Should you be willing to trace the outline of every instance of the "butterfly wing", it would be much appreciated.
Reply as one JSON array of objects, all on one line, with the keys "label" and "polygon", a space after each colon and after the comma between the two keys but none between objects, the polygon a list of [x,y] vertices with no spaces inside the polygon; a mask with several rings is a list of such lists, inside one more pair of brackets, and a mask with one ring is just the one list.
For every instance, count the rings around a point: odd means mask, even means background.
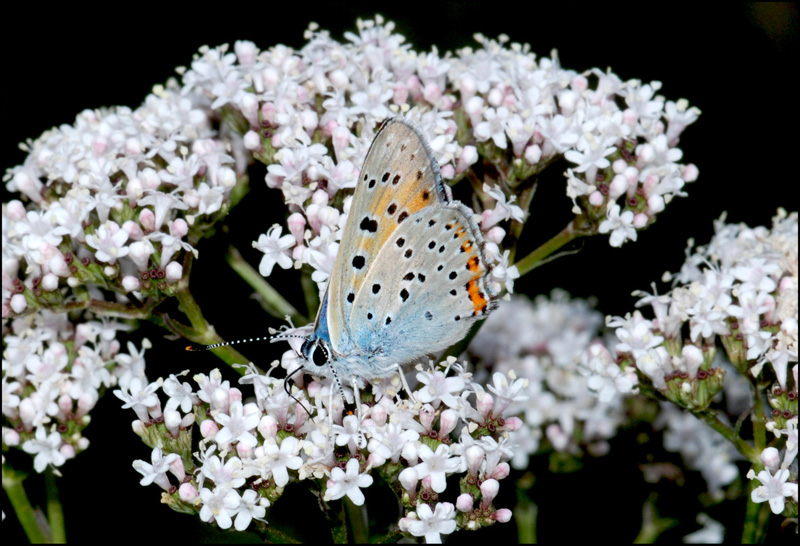
[{"label": "butterfly wing", "polygon": [[362,321],[354,327],[350,319],[356,297],[364,288],[364,282],[369,272],[373,270],[378,254],[397,230],[407,225],[410,218],[429,207],[446,203],[447,199],[437,163],[419,129],[400,117],[387,120],[380,128],[367,154],[343,233],[339,250],[330,279],[327,296],[327,325],[331,348],[335,355],[349,355],[357,349],[353,344]]},{"label": "butterfly wing", "polygon": [[369,369],[379,375],[389,366],[414,360],[426,354],[446,348],[464,337],[474,322],[482,318],[496,306],[497,295],[488,277],[490,270],[483,248],[484,242],[478,227],[472,219],[472,212],[461,203],[451,202],[419,211],[393,232],[376,257],[375,264],[365,276],[362,288],[356,296],[350,318],[350,324],[359,355],[369,363]]}]

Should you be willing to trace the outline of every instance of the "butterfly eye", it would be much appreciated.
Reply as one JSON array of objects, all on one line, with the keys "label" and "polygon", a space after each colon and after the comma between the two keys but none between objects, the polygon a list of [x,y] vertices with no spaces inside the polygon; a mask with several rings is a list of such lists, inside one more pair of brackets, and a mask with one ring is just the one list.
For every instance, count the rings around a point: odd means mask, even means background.
[{"label": "butterfly eye", "polygon": [[329,358],[327,349],[323,345],[318,343],[313,350],[312,356],[312,360],[315,365],[320,367],[328,364]]}]

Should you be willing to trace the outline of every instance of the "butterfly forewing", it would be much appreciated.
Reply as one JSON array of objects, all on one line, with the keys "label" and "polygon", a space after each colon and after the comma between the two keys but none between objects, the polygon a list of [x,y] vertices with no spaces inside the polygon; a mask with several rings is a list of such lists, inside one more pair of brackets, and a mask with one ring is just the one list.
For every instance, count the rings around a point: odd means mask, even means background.
[{"label": "butterfly forewing", "polygon": [[[354,332],[350,320],[351,311],[357,295],[364,289],[364,281],[373,269],[378,253],[389,244],[396,244],[393,234],[406,225],[411,217],[429,207],[446,203],[447,199],[437,164],[419,129],[401,118],[391,118],[380,128],[367,154],[343,233],[339,250],[331,276],[328,292],[328,324],[332,350],[337,354],[347,354],[353,351]],[[381,269],[392,268],[394,264],[384,263]]]}]

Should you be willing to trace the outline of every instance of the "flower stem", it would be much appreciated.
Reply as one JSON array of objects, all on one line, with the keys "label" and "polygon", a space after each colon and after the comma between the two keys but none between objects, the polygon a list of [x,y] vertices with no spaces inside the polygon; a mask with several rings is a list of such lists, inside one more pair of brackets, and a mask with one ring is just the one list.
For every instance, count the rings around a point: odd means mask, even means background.
[{"label": "flower stem", "polygon": [[704,411],[695,413],[695,415],[722,435],[726,439],[733,444],[736,449],[750,462],[754,464],[760,464],[759,453],[756,449],[736,434],[734,430],[718,419],[714,411]]},{"label": "flower stem", "polygon": [[65,523],[62,505],[59,498],[58,489],[56,482],[56,478],[51,468],[48,468],[44,474],[47,494],[47,507],[48,521],[50,526],[51,540],[54,543],[66,543]]},{"label": "flower stem", "polygon": [[763,540],[763,534],[766,527],[770,512],[768,503],[754,503],[751,496],[753,490],[761,484],[756,480],[749,480],[745,494],[747,501],[745,520],[742,532],[741,544],[750,544],[761,543]]},{"label": "flower stem", "polygon": [[368,544],[370,541],[365,508],[357,506],[347,497],[343,499],[346,517],[349,523],[352,533],[353,542],[360,544]]},{"label": "flower stem", "polygon": [[[171,320],[171,326],[188,340],[200,345],[207,345],[220,343],[224,341],[215,331],[213,327],[206,321],[200,308],[189,290],[189,277],[191,270],[191,255],[187,253],[184,263],[184,271],[176,292],[180,307],[191,323],[191,329],[181,325]],[[245,364],[250,361],[230,346],[212,349],[213,353],[240,374],[245,374],[246,368],[233,366],[233,364]]]},{"label": "flower stem", "polygon": [[244,259],[239,251],[235,247],[230,247],[226,259],[231,268],[251,286],[260,297],[260,301],[264,309],[273,316],[281,319],[288,316],[296,323],[303,324],[306,320],[288,301],[284,299],[276,289],[272,286]]},{"label": "flower stem", "polygon": [[516,263],[520,276],[524,275],[543,264],[547,258],[560,248],[577,238],[593,234],[593,232],[590,226],[577,225],[575,221],[572,221],[558,234],[553,237]]},{"label": "flower stem", "polygon": [[6,464],[3,464],[2,471],[2,477],[3,489],[7,496],[22,527],[31,543],[44,543],[49,541],[53,537],[47,536],[50,534],[48,529],[41,527],[47,523],[42,520],[41,525],[37,518],[40,510],[34,510],[30,502],[23,486],[23,482],[25,478],[24,474],[15,470]]}]

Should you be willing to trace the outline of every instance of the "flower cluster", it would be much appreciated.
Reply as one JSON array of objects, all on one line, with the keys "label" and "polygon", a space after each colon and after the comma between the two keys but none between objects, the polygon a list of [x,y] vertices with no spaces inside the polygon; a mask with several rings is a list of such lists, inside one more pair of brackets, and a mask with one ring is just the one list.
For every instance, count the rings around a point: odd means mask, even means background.
[{"label": "flower cluster", "polygon": [[[513,202],[522,183],[562,156],[575,165],[566,172],[566,191],[590,233],[609,233],[612,247],[636,238],[636,231],[649,226],[674,196],[682,196],[685,183],[696,179],[697,168],[679,163],[683,153],[676,146],[682,131],[697,118],[700,111],[683,101],[671,102],[657,94],[660,82],[621,81],[615,74],[594,69],[583,74],[561,68],[556,55],[538,60],[528,46],[475,36],[480,46],[445,54],[413,51],[391,23],[378,18],[374,21],[359,21],[358,34],[346,33],[347,42],[340,43],[312,23],[306,34],[307,44],[297,51],[282,45],[261,52],[252,42],[236,42],[231,53],[227,46],[203,49],[183,75],[184,93],[201,94],[213,108],[223,108],[245,128],[244,145],[268,167],[267,186],[279,189],[291,211],[286,230],[279,222],[253,245],[265,253],[260,270],[267,276],[276,264],[285,267],[309,265],[319,283],[328,278],[348,205],[340,191],[351,189],[380,121],[399,112],[416,122],[428,139],[444,178],[453,182],[469,178],[482,203],[481,228],[487,235],[489,256],[497,265],[494,280],[509,287],[516,274],[499,246],[507,231],[498,223],[511,219],[522,221],[526,212]],[[482,159],[483,186],[471,169]]]},{"label": "flower cluster", "polygon": [[116,338],[118,331],[128,329],[125,324],[112,320],[86,320],[77,325],[69,321],[66,314],[41,310],[13,320],[3,332],[4,349],[3,356],[2,399],[3,424],[2,435],[3,447],[17,447],[34,456],[33,467],[39,473],[50,467],[55,469],[89,446],[89,440],[81,434],[91,420],[89,414],[107,388],[117,385],[127,388],[144,374],[144,351],[151,345],[145,338],[140,351],[129,341],[126,354]]},{"label": "flower cluster", "polygon": [[197,97],[184,97],[176,87],[156,88],[139,109],[120,108],[81,112],[74,124],[52,129],[25,146],[29,153],[23,164],[10,169],[6,175],[8,191],[21,192],[29,204],[16,200],[3,205],[3,317],[43,308],[62,311],[73,293],[86,292],[96,300],[125,301],[131,296],[152,306],[174,292],[170,287],[182,277],[182,254],[194,250],[189,240],[196,241],[223,206],[237,182],[237,163],[221,140],[214,137],[210,118]]},{"label": "flower cluster", "polygon": [[[607,324],[615,329],[617,339],[612,352],[600,347],[591,358],[603,364],[590,367],[596,381],[614,385],[610,380],[624,373],[636,373],[642,390],[657,393],[675,404],[696,413],[703,413],[725,386],[726,369],[717,363],[717,340],[722,345],[734,371],[758,384],[769,385],[767,400],[772,409],[771,417],[762,417],[766,427],[774,436],[774,442],[763,450],[760,457],[764,469],[757,474],[751,470],[749,477],[762,483],[751,496],[755,502],[768,501],[775,514],[783,512],[786,496],[797,502],[797,395],[798,323],[798,215],[779,211],[771,229],[717,222],[715,235],[710,244],[693,249],[690,242],[686,261],[678,273],[671,275],[674,285],[671,291],[663,295],[634,292],[642,297],[637,306],[651,306],[654,318],[648,320],[639,310],[624,317],[608,317]],[[706,477],[713,492],[730,481],[732,468],[718,463]],[[689,460],[709,457],[708,449],[719,445],[704,440]],[[677,430],[697,428],[676,415],[668,418],[670,428]],[[706,459],[699,470],[711,470]],[[720,456],[729,461],[729,454],[717,450]],[[674,449],[682,442],[673,442]]]},{"label": "flower cluster", "polygon": [[[532,302],[523,298],[514,298],[504,303],[488,318],[471,345],[470,351],[485,363],[491,363],[492,369],[504,373],[516,373],[528,380],[524,401],[512,403],[508,411],[522,414],[525,425],[511,434],[511,441],[516,445],[512,465],[520,469],[527,468],[529,457],[543,449],[542,440],[554,451],[577,454],[582,446],[597,455],[607,453],[607,442],[625,421],[622,394],[615,389],[604,389],[600,398],[590,393],[591,381],[576,364],[581,357],[601,343],[597,337],[603,321],[602,314],[592,309],[589,301],[571,300],[566,292],[556,290],[550,297],[540,296]],[[632,392],[636,384],[635,375],[621,372],[617,380],[624,392]]]},{"label": "flower cluster", "polygon": [[217,139],[212,129],[212,120],[200,97],[183,96],[174,83],[167,88],[157,87],[139,109],[87,110],[78,115],[74,124],[54,128],[24,146],[30,155],[6,174],[7,190],[22,193],[22,199],[2,204],[2,313],[4,320],[3,384],[4,446],[19,446],[36,455],[34,466],[40,472],[50,463],[57,466],[89,444],[79,433],[89,420],[87,415],[104,389],[118,384],[125,387],[144,374],[144,357],[129,343],[129,354],[121,353],[116,333],[132,326],[106,316],[141,318],[174,292],[182,276],[184,255],[197,255],[192,245],[214,221],[226,213],[231,193],[246,162],[246,152],[235,138]]},{"label": "flower cluster", "polygon": [[[133,466],[143,475],[142,484],[156,483],[165,490],[164,501],[178,511],[192,511],[224,528],[246,529],[253,520],[263,521],[268,507],[280,498],[288,483],[302,481],[319,494],[323,508],[343,496],[359,507],[365,503],[365,491],[379,478],[392,486],[406,512],[399,520],[399,529],[433,543],[457,528],[474,529],[510,520],[510,511],[492,504],[499,491],[499,482],[509,475],[512,451],[508,433],[523,426],[520,418],[507,415],[510,402],[523,400],[526,381],[497,373],[487,393],[452,358],[442,367],[419,367],[414,376],[420,385],[404,400],[398,392],[398,377],[375,382],[368,400],[362,400],[355,414],[346,412],[343,394],[350,399],[368,394],[336,389],[336,384],[313,381],[287,392],[283,381],[251,369],[239,382],[253,387],[256,396],[248,401],[240,389],[221,379],[219,372],[195,375],[196,388],[174,376],[148,384],[138,382],[114,393],[138,414],[133,428],[152,449],[152,462],[136,461]],[[193,459],[192,430],[196,424],[202,437],[198,463]],[[162,407],[162,392],[167,401]]]}]

